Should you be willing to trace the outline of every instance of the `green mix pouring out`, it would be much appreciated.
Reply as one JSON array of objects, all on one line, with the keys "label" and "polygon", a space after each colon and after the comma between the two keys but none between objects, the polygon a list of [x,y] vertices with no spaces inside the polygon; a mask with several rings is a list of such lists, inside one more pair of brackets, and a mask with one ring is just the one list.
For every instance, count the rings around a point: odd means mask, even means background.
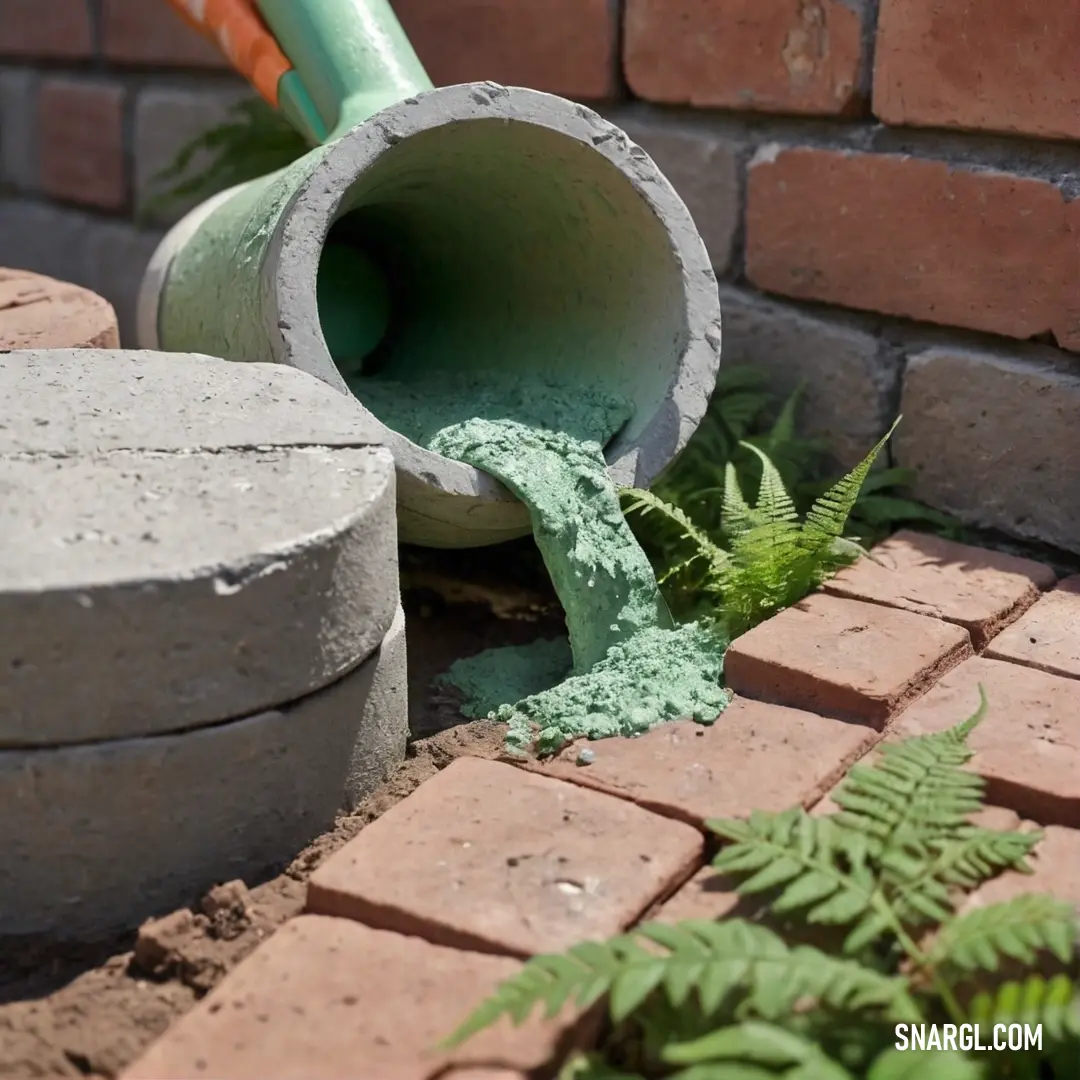
[{"label": "green mix pouring out", "polygon": [[698,623],[675,626],[659,590],[651,565],[623,517],[616,489],[608,474],[602,448],[633,414],[631,403],[598,387],[535,378],[426,374],[421,382],[405,384],[374,376],[353,378],[353,389],[380,421],[423,447],[481,469],[501,481],[529,507],[534,536],[566,614],[568,639],[491,650],[455,663],[442,679],[462,692],[464,714],[509,722],[508,747],[547,755],[573,739],[641,734],[661,722],[687,717],[710,724],[730,700],[721,684],[723,644],[712,630]]}]

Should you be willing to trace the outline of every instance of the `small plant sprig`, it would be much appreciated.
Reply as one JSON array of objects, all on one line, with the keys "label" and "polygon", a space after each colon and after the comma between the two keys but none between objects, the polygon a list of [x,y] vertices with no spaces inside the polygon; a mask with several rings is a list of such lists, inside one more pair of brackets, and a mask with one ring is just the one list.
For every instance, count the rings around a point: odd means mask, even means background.
[{"label": "small plant sprig", "polygon": [[[821,480],[826,454],[823,441],[799,436],[797,422],[803,393],[800,386],[778,407],[766,373],[752,365],[722,365],[710,407],[686,449],[645,494],[627,491],[632,507],[638,511],[631,520],[640,541],[651,556],[672,611],[681,619],[713,619],[718,595],[706,585],[717,581],[713,568],[715,552],[730,553],[730,509],[725,516],[725,493],[758,490],[760,500],[768,462],[769,486],[782,489],[798,514],[805,514],[837,484]],[[842,527],[850,540],[864,548],[874,545],[900,526],[924,527],[959,540],[961,526],[956,520],[908,497],[905,490],[914,482],[913,471],[899,468],[864,468],[859,466],[861,481]],[[820,567],[824,578],[850,560],[861,549],[842,542],[829,548],[836,563]]]},{"label": "small plant sprig", "polygon": [[759,460],[761,478],[755,505],[746,501],[733,460],[726,463],[720,506],[719,530],[726,542],[726,548],[716,541],[681,508],[646,490],[625,489],[625,513],[663,516],[675,539],[667,549],[667,563],[657,577],[662,587],[676,581],[684,594],[695,597],[693,616],[721,623],[729,641],[786,607],[799,601],[837,570],[866,552],[855,540],[842,535],[852,509],[876,459],[899,422],[899,418],[861,463],[814,501],[803,522],[777,468],[763,450],[748,442],[739,443]]},{"label": "small plant sprig", "polygon": [[[613,940],[577,945],[564,954],[535,957],[473,1012],[444,1045],[457,1046],[504,1016],[519,1025],[539,1006],[551,1018],[568,1005],[583,1010],[603,1001],[610,1021],[602,1051],[573,1058],[560,1073],[561,1080],[985,1080],[997,1076],[1073,1080],[1080,1057],[1080,999],[1075,978],[1076,915],[1071,906],[1038,893],[957,913],[963,896],[1005,869],[1028,871],[1027,857],[1041,838],[1038,832],[992,830],[972,823],[969,817],[983,806],[984,781],[963,768],[972,755],[966,740],[986,711],[985,696],[977,714],[950,730],[882,745],[876,762],[853,766],[835,796],[837,812],[815,816],[798,809],[706,823],[726,843],[712,864],[719,873],[740,879],[739,894],[764,900],[760,918],[646,924]],[[896,1047],[896,1024],[1042,1024],[1043,1051],[988,1055],[963,1050],[901,1051]],[[1041,974],[1034,966],[1050,956],[1065,967],[1058,974]]]}]

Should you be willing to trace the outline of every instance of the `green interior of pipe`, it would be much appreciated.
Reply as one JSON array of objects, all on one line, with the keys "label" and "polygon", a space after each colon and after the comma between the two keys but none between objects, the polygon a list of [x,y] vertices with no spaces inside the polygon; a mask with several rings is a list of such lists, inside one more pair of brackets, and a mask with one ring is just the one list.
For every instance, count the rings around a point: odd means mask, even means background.
[{"label": "green interior of pipe", "polygon": [[543,643],[526,650],[495,650],[455,665],[447,677],[464,692],[466,712],[509,720],[511,743],[551,750],[572,737],[639,733],[662,721],[687,716],[711,722],[728,699],[720,685],[723,644],[700,625],[674,628],[648,561],[626,524],[603,455],[611,440],[637,434],[663,401],[672,373],[664,358],[681,355],[686,333],[678,272],[666,232],[624,175],[591,148],[536,125],[475,121],[442,127],[396,144],[368,170],[350,192],[326,245],[317,285],[320,315],[329,351],[355,394],[388,426],[423,447],[483,469],[503,482],[529,507],[535,537],[566,613],[569,643]]}]

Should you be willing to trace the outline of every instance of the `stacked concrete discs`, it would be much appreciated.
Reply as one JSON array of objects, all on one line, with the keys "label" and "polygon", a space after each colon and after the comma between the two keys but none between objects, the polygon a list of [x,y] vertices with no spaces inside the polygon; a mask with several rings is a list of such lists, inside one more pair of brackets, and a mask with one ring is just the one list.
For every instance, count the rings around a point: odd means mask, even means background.
[{"label": "stacked concrete discs", "polygon": [[83,349],[0,354],[0,807],[0,933],[79,933],[122,925],[189,901],[217,881],[253,875],[289,859],[329,824],[340,807],[360,799],[403,754],[407,730],[404,622],[399,603],[393,461],[355,402],[301,371],[271,364],[238,364],[192,355]]}]

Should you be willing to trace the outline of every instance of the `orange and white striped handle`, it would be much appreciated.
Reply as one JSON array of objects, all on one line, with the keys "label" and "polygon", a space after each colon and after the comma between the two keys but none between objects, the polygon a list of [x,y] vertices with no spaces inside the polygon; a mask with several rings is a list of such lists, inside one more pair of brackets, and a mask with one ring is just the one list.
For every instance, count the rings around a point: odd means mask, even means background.
[{"label": "orange and white striped handle", "polygon": [[279,107],[279,84],[282,76],[292,70],[292,66],[258,12],[254,0],[167,0],[185,22],[217,45],[237,71],[247,79],[265,101],[275,108]]}]

